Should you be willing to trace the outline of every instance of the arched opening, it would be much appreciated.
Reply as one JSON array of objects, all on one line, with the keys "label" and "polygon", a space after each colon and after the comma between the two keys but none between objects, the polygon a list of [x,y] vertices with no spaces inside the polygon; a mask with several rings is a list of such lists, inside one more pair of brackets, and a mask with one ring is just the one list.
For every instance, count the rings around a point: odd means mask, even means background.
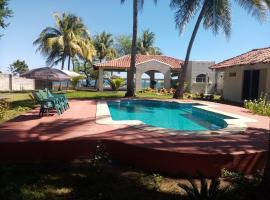
[{"label": "arched opening", "polygon": [[160,89],[165,87],[164,84],[164,74],[158,71],[151,70],[142,74],[141,79],[141,87],[142,89],[149,88],[156,89]]},{"label": "arched opening", "polygon": [[200,75],[196,76],[196,83],[205,83],[206,81],[206,74],[198,74]]}]

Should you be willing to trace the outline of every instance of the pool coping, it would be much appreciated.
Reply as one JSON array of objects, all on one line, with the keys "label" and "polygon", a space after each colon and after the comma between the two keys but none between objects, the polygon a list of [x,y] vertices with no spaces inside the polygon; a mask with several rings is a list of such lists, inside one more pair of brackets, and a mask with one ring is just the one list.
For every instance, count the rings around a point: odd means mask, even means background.
[{"label": "pool coping", "polygon": [[[206,131],[188,131],[168,129],[159,127],[155,127],[147,124],[139,120],[113,120],[110,113],[108,105],[106,100],[102,100],[97,102],[96,118],[96,124],[111,125],[124,125],[139,129],[146,131],[153,131],[159,133],[165,133],[171,135],[189,135],[212,136],[216,136],[230,134],[243,133],[246,131],[248,122],[257,122],[257,120],[226,112],[218,110],[218,105],[209,105],[205,103],[201,102],[197,105],[193,106],[196,108],[207,111],[227,116],[234,119],[224,119],[225,123],[227,123],[227,127],[218,130]],[[170,102],[174,102],[182,104],[198,104],[198,102],[194,101],[165,100],[152,99],[148,99],[144,101],[155,101]],[[125,100],[139,100],[141,101],[145,99],[139,99],[133,98]],[[116,101],[123,101],[121,100],[113,100]]]}]

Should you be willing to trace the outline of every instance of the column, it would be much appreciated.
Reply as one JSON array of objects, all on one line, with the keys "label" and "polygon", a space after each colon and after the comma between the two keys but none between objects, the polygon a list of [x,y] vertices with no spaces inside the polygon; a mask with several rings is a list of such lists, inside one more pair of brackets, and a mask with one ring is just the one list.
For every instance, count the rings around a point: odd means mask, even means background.
[{"label": "column", "polygon": [[103,68],[99,67],[98,80],[98,89],[99,91],[103,91],[103,86],[104,76],[103,78],[104,73],[102,72],[104,72]]},{"label": "column", "polygon": [[169,69],[164,75],[164,85],[165,89],[170,89],[171,87],[171,73]]},{"label": "column", "polygon": [[137,92],[141,90],[141,78],[142,74],[140,70],[136,68],[135,81],[135,91]]}]

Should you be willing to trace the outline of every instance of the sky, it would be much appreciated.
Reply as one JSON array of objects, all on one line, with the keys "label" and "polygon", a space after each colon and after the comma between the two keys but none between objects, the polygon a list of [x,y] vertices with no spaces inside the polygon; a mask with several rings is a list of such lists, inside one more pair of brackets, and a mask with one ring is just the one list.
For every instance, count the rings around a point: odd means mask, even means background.
[{"label": "sky", "polygon": [[[0,40],[0,71],[8,72],[8,68],[11,63],[18,59],[25,60],[31,69],[46,66],[45,59],[39,52],[36,52],[36,46],[33,46],[33,42],[44,28],[50,26],[54,26],[54,20],[52,16],[54,12],[67,12],[75,14],[81,17],[88,28],[92,36],[103,31],[109,32],[116,36],[123,34],[132,34],[132,0],[126,0],[125,4],[121,5],[119,0],[10,0],[10,9],[14,11],[14,16],[8,20],[10,24],[7,29],[0,31],[4,35]],[[201,26],[195,41],[191,56],[191,60],[206,60],[218,62],[231,57],[255,48],[270,47],[270,16],[265,23],[260,23],[249,15],[237,5],[233,4],[232,13],[232,33],[230,39],[226,39],[223,33],[214,36],[210,30],[205,30]],[[145,0],[145,6],[143,12],[139,13],[139,32],[145,29],[149,29],[156,34],[156,44],[162,51],[166,55],[177,58],[184,59],[188,43],[196,20],[192,20],[187,26],[183,34],[180,35],[178,30],[175,28],[174,17],[174,13],[169,6],[169,0],[159,0],[157,6],[154,5],[152,0]]]}]

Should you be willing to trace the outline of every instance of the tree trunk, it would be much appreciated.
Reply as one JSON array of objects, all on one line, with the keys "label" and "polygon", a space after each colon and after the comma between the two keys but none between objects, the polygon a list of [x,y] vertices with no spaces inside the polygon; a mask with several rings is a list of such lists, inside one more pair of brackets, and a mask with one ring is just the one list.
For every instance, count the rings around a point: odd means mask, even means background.
[{"label": "tree trunk", "polygon": [[132,44],[131,55],[131,59],[130,68],[127,73],[127,91],[125,95],[125,97],[133,97],[135,96],[134,81],[134,77],[136,61],[136,55],[137,41],[137,37],[138,19],[138,0],[133,0],[133,29]]},{"label": "tree trunk", "polygon": [[187,50],[184,64],[180,71],[179,75],[178,76],[178,81],[179,85],[178,85],[173,97],[174,98],[178,99],[179,98],[183,98],[185,81],[186,77],[187,70],[189,62],[190,55],[194,41],[196,37],[200,24],[203,18],[207,8],[208,0],[205,0],[204,4],[201,10],[195,25]]},{"label": "tree trunk", "polygon": [[61,70],[65,69],[64,68],[65,58],[64,54],[62,57],[62,61]]},{"label": "tree trunk", "polygon": [[68,70],[70,71],[71,58],[71,56],[69,56],[68,59]]},{"label": "tree trunk", "polygon": [[270,184],[270,116],[269,118],[269,122],[268,139],[268,148],[267,161],[266,166],[264,170],[263,180],[262,181],[260,189],[258,192],[259,199],[262,200],[266,200],[270,199],[270,190],[269,192]]}]

